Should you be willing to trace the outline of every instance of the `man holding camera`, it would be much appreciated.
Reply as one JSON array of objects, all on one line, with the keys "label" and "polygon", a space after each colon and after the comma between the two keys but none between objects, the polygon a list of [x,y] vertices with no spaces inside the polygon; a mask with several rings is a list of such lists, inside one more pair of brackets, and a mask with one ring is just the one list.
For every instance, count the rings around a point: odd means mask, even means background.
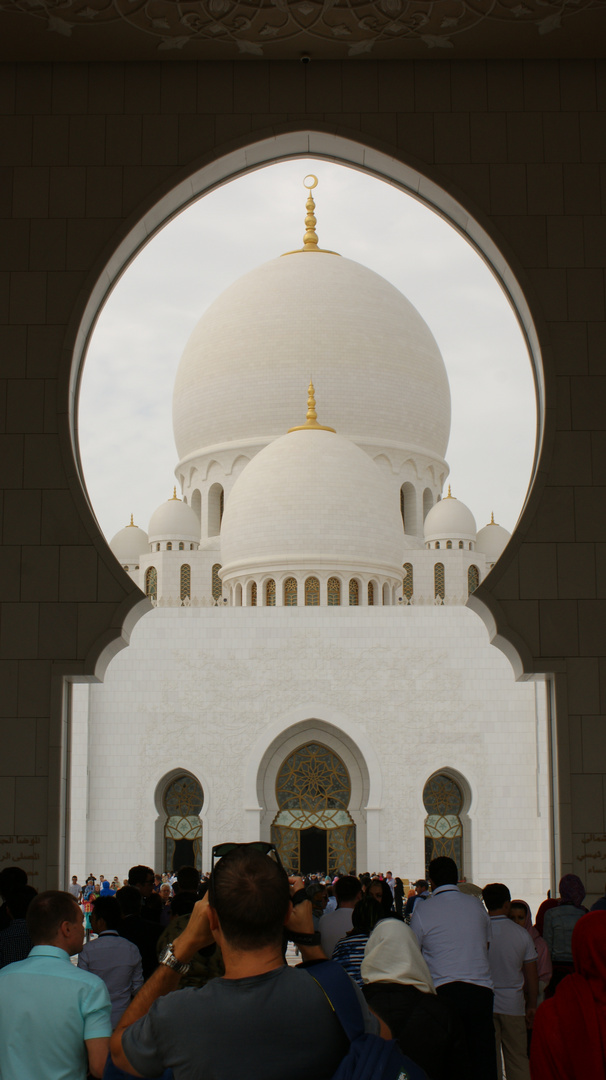
[{"label": "man holding camera", "polygon": [[[170,1066],[177,1080],[199,1080],[208,1075],[246,1075],[248,1080],[302,1080],[320,1069],[320,1075],[331,1075],[347,1052],[349,1042],[323,990],[307,970],[287,967],[283,953],[283,927],[297,943],[305,962],[325,959],[314,931],[310,904],[299,878],[288,879],[282,867],[251,845],[240,845],[220,859],[212,874],[207,895],[196,904],[187,928],[160,958],[160,965],[125,1012],[112,1037],[111,1050],[115,1065],[135,1075],[156,1076]],[[200,989],[184,989],[173,995],[195,952],[215,941],[221,948],[226,974]],[[359,994],[366,1030],[389,1038],[389,1032],[369,1010]]]}]

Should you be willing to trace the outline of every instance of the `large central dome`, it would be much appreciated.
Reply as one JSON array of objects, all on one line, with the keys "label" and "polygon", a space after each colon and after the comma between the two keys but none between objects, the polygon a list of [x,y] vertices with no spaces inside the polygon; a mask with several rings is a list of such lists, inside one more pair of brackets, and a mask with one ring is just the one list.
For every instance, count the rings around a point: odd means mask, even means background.
[{"label": "large central dome", "polygon": [[450,429],[450,393],[444,364],[433,334],[411,303],[384,278],[356,262],[322,251],[301,251],[270,261],[239,279],[210,306],[192,333],[181,360],[175,384],[173,408],[174,435],[181,462],[207,448],[228,442],[244,443],[281,435],[300,407],[301,389],[312,375],[329,405],[333,424],[343,436],[357,442],[399,446],[434,457],[444,458]]}]

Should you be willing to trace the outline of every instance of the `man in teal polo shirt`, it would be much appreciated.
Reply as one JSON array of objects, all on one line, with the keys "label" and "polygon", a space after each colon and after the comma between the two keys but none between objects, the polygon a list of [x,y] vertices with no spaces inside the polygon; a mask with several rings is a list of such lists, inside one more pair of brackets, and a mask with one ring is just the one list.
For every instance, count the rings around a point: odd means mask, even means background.
[{"label": "man in teal polo shirt", "polygon": [[48,891],[39,894],[29,906],[26,922],[34,946],[26,959],[7,966],[0,971],[0,1075],[3,1080],[23,1080],[34,1076],[38,1080],[85,1080],[88,1071],[97,1078],[102,1076],[108,1052],[109,1037],[111,1033],[111,1003],[105,983],[95,975],[72,965],[69,958],[82,950],[84,939],[83,912],[69,893]]}]

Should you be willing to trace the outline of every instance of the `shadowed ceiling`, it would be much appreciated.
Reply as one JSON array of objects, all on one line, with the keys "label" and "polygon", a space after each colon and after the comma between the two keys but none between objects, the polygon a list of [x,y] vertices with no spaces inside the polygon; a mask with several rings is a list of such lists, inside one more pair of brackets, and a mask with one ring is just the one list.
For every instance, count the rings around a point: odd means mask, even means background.
[{"label": "shadowed ceiling", "polygon": [[342,59],[368,56],[375,59],[576,58],[606,56],[606,0],[436,0],[426,3],[399,0],[182,0],[0,0],[0,60],[9,61],[231,60],[235,58],[298,59],[305,53],[312,59]]}]

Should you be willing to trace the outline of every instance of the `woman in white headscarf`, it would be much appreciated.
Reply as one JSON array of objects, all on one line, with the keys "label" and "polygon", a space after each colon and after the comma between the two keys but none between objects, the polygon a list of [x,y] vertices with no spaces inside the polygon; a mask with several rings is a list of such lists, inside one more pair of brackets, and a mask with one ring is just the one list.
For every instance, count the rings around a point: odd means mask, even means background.
[{"label": "woman in white headscarf", "polygon": [[385,919],[377,924],[367,943],[361,969],[364,996],[370,1007],[391,1029],[403,1052],[426,1071],[433,1080],[460,1080],[469,1075],[467,1050],[461,1023],[449,1005],[438,998],[426,963],[422,955],[415,935],[406,924],[394,919]]}]

